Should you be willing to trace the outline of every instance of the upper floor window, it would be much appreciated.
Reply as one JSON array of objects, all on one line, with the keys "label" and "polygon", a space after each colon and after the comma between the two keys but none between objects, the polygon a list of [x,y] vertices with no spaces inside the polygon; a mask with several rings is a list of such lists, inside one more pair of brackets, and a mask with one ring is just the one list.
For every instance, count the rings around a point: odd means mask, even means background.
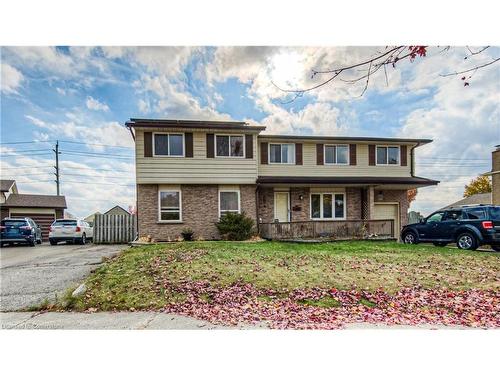
[{"label": "upper floor window", "polygon": [[244,137],[241,135],[216,135],[216,157],[244,157]]},{"label": "upper floor window", "polygon": [[349,156],[348,155],[348,145],[325,145],[324,156],[324,164],[336,164],[347,165]]},{"label": "upper floor window", "polygon": [[400,150],[399,146],[377,146],[376,158],[376,165],[399,165],[400,161]]},{"label": "upper floor window", "polygon": [[184,156],[184,138],[183,134],[154,133],[154,156],[171,156],[180,157]]},{"label": "upper floor window", "polygon": [[295,144],[269,144],[269,162],[272,163],[291,164],[295,164]]}]

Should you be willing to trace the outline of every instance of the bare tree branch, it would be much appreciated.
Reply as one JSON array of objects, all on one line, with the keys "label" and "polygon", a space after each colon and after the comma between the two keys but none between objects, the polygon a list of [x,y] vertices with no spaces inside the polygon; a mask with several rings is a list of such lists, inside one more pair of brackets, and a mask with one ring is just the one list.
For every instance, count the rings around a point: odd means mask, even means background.
[{"label": "bare tree branch", "polygon": [[495,59],[489,62],[466,70],[455,72],[444,74],[440,74],[441,77],[455,76],[458,75],[474,71],[474,72],[480,69],[493,64],[499,61],[500,61],[500,56],[499,58],[495,58]]}]

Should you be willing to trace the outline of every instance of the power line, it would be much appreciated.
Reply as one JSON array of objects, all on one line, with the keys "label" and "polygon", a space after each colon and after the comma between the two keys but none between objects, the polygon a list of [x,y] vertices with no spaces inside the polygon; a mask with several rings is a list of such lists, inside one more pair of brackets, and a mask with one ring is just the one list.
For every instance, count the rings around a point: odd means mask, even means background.
[{"label": "power line", "polygon": [[105,144],[95,143],[91,143],[72,141],[62,140],[59,142],[66,143],[79,144],[97,146],[112,147],[116,148],[133,149],[133,147],[122,146]]}]

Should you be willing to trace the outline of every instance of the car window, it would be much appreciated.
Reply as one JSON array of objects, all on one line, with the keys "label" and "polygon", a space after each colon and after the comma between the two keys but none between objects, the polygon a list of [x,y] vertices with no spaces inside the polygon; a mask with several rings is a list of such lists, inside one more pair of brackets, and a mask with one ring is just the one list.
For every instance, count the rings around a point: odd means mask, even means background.
[{"label": "car window", "polygon": [[3,220],[2,222],[2,226],[6,226],[19,227],[26,225],[26,222],[23,220]]},{"label": "car window", "polygon": [[444,214],[444,212],[438,212],[433,214],[427,218],[427,222],[439,222],[441,221]]},{"label": "car window", "polygon": [[468,218],[468,219],[477,220],[485,219],[486,217],[485,212],[483,208],[477,207],[479,208],[475,208],[467,210],[466,211]]},{"label": "car window", "polygon": [[462,219],[462,211],[460,210],[455,210],[451,211],[448,211],[444,214],[443,221],[454,221]]},{"label": "car window", "polygon": [[77,221],[75,220],[56,220],[53,224],[53,226],[73,225],[77,226]]},{"label": "car window", "polygon": [[490,219],[493,220],[500,220],[500,206],[496,206],[494,207],[490,207]]}]

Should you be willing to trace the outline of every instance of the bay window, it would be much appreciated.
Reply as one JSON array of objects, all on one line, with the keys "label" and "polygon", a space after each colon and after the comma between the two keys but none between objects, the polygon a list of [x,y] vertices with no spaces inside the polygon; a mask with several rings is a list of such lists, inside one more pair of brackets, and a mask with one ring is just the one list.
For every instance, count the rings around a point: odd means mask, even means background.
[{"label": "bay window", "polygon": [[315,219],[319,220],[322,219],[326,220],[341,219],[345,219],[345,193],[312,193],[310,197],[311,199],[310,203],[311,215],[311,219]]},{"label": "bay window", "polygon": [[376,146],[376,165],[399,165],[400,154],[400,150],[399,146]]},{"label": "bay window", "polygon": [[244,157],[244,137],[241,135],[216,135],[216,157]]},{"label": "bay window", "polygon": [[295,164],[295,144],[269,144],[269,163],[282,164]]},{"label": "bay window", "polygon": [[159,191],[159,221],[166,222],[177,222],[182,220],[181,205],[181,193],[179,190],[169,191],[165,191],[161,190],[163,191]]}]

